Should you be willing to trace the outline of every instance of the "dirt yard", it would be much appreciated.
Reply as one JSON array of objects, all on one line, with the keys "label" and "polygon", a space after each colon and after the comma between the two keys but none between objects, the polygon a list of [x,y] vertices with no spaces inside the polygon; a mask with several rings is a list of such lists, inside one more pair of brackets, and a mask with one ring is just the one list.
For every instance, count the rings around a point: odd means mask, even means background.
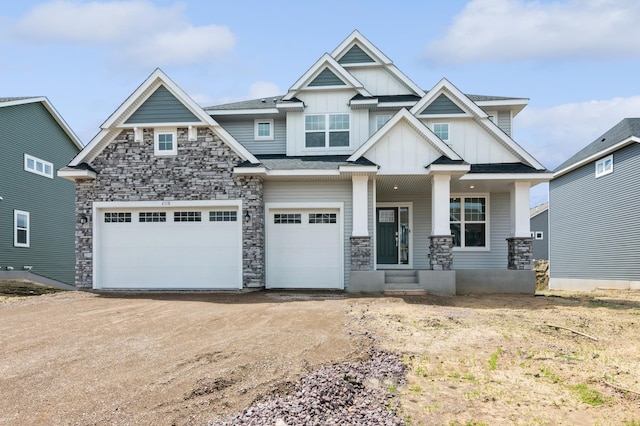
[{"label": "dirt yard", "polygon": [[409,368],[408,385],[398,391],[401,408],[397,413],[411,425],[470,425],[531,424],[640,425],[640,294],[631,292],[602,292],[579,295],[426,297],[354,297],[338,293],[296,293],[266,292],[229,295],[188,293],[184,294],[102,295],[80,292],[62,292],[42,295],[29,291],[0,298],[0,424],[24,425],[41,424],[152,424],[201,425],[274,395],[290,392],[301,376],[326,364],[362,360],[367,347],[373,346],[402,353]]}]

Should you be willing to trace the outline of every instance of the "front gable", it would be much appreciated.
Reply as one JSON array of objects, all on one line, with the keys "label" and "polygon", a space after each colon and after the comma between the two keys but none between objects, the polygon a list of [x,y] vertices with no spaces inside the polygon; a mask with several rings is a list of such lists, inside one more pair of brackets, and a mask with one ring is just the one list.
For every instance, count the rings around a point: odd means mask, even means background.
[{"label": "front gable", "polygon": [[444,156],[452,160],[461,160],[460,156],[456,153],[418,120],[405,109],[399,112],[381,128],[348,159],[354,162],[362,156],[379,166],[379,175],[390,174],[396,175],[415,174],[427,174],[426,167],[439,158]]},{"label": "front gable", "polygon": [[428,106],[421,111],[419,115],[436,115],[440,114],[447,115],[452,115],[465,114],[465,111],[449,98],[445,93],[441,93],[438,97],[433,100]]},{"label": "front gable", "polygon": [[189,123],[203,123],[194,114],[163,85],[160,85],[129,117],[125,122],[127,124],[180,122]]},{"label": "front gable", "polygon": [[354,44],[338,61],[341,65],[352,64],[365,64],[373,63],[377,62],[358,45]]},{"label": "front gable", "polygon": [[211,129],[240,159],[258,163],[257,159],[243,146],[238,142],[182,90],[159,69],[156,69],[121,105],[101,126],[101,130],[83,150],[69,163],[69,167],[59,171],[59,175],[70,179],[79,178],[96,177],[77,167],[84,163],[90,163],[106,149],[111,143],[115,143],[123,131],[130,130],[136,142],[143,142],[145,129],[154,129],[173,133],[175,137],[175,144],[180,142],[177,138],[178,129],[186,129],[188,133],[188,141],[196,141],[198,129],[205,127]]}]

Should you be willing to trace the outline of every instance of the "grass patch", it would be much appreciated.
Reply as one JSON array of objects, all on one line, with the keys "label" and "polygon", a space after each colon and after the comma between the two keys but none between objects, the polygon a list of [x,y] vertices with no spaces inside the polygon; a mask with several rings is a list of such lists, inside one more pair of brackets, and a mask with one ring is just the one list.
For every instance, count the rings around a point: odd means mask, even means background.
[{"label": "grass patch", "polygon": [[36,296],[64,291],[56,288],[38,285],[26,281],[4,280],[0,280],[0,296],[11,297],[17,297]]},{"label": "grass patch", "polygon": [[576,392],[579,396],[582,402],[592,406],[599,406],[603,405],[606,401],[598,391],[590,388],[584,384],[578,384],[580,385],[571,386],[571,389]]},{"label": "grass patch", "polygon": [[498,348],[496,352],[492,353],[488,362],[491,371],[495,371],[497,368],[497,362],[499,357],[503,352],[501,348]]}]

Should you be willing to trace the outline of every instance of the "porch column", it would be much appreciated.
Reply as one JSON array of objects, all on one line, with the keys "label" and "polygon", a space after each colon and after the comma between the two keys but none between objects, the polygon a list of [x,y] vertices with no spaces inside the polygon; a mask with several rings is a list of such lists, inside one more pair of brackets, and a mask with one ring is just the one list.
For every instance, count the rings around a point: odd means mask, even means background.
[{"label": "porch column", "polygon": [[508,269],[523,270],[528,270],[532,268],[533,243],[530,233],[530,218],[529,211],[530,183],[515,181],[512,186],[510,192],[511,235],[507,240],[508,244]]},{"label": "porch column", "polygon": [[372,257],[371,240],[368,230],[368,211],[369,207],[368,198],[368,176],[352,176],[352,234],[350,238],[351,242],[351,271],[366,271],[372,269]]},{"label": "porch column", "polygon": [[446,174],[436,174],[432,176],[431,200],[432,204],[432,225],[429,248],[430,250],[430,265],[432,270],[451,270],[453,259],[453,238],[450,228],[449,208],[450,202],[450,175]]}]

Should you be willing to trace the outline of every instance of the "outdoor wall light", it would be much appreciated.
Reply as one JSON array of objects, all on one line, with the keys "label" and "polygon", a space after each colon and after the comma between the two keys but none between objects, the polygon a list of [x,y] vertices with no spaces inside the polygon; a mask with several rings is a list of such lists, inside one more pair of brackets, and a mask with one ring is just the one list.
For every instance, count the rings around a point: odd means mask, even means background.
[{"label": "outdoor wall light", "polygon": [[246,212],[245,213],[244,218],[244,222],[248,224],[251,222],[251,217],[248,211]]},{"label": "outdoor wall light", "polygon": [[80,223],[83,225],[87,223],[88,221],[88,217],[84,214],[80,216]]}]

